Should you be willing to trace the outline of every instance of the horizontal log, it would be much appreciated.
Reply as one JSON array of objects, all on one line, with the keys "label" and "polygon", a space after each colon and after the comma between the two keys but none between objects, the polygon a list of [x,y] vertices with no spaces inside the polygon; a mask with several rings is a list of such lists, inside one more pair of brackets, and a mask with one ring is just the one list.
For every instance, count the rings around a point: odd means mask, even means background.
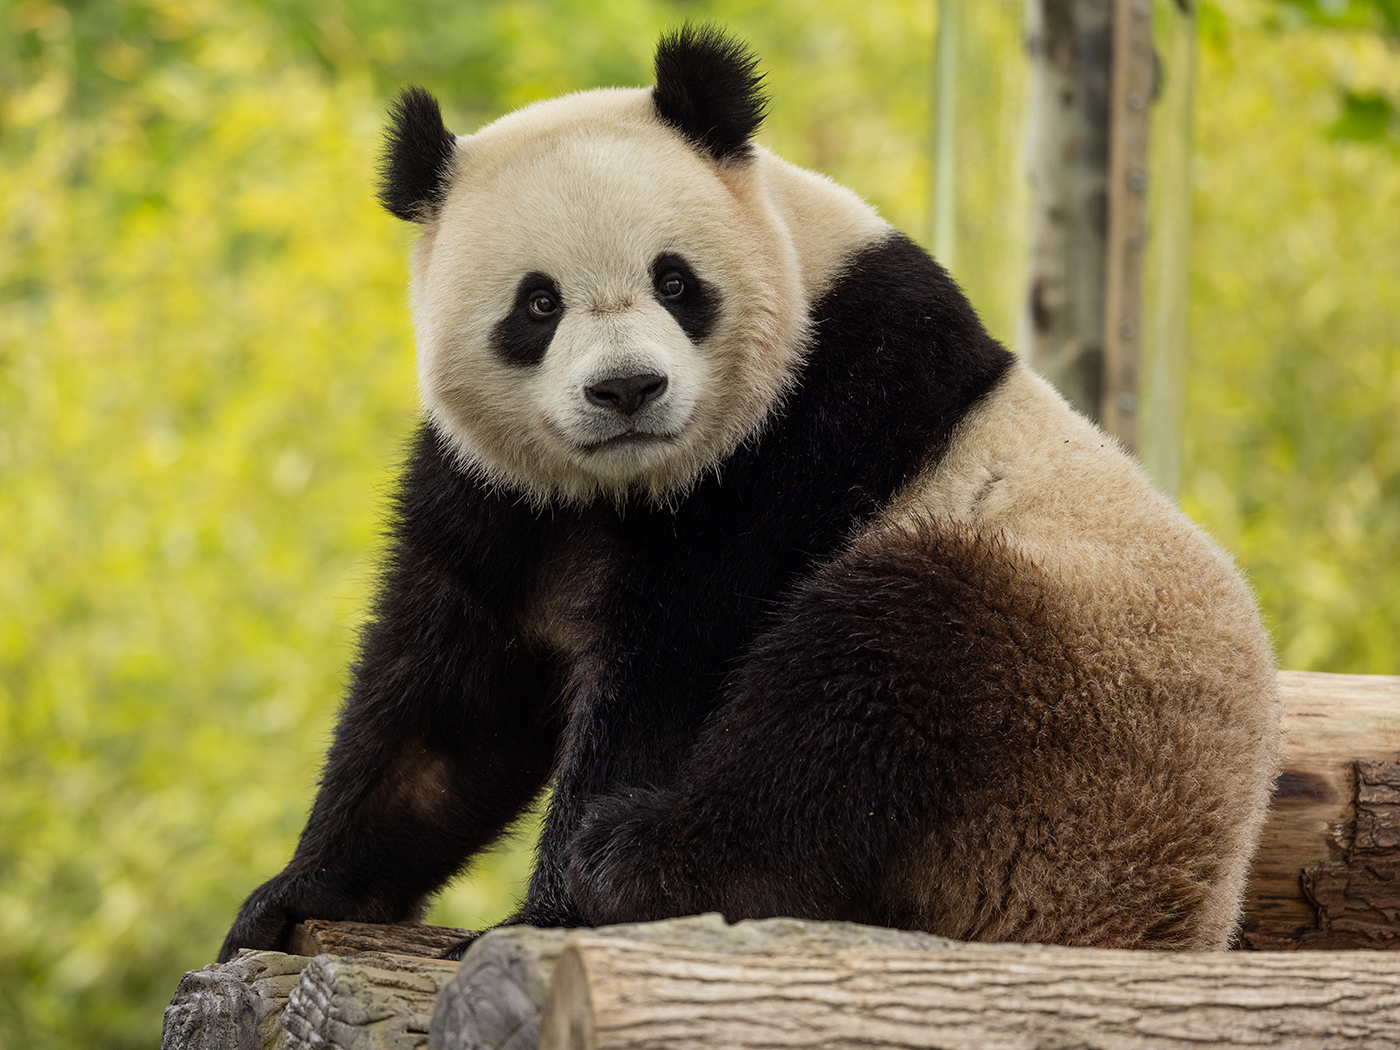
[{"label": "horizontal log", "polygon": [[[443,988],[432,1023],[429,1050],[534,1050],[538,1041],[541,1013],[560,951],[577,930],[508,927],[486,932],[469,950],[457,975]],[[718,913],[648,923],[619,925],[587,931],[590,936],[687,947],[719,952],[764,952],[780,946],[790,950],[824,949],[836,946],[878,949],[928,950],[954,947],[960,943],[923,933],[840,923],[777,919],[727,924]]]},{"label": "horizontal log", "polygon": [[445,953],[462,947],[478,936],[478,932],[458,928],[417,923],[385,924],[309,919],[295,926],[289,938],[288,953],[312,957],[323,954],[348,955],[372,951],[441,959]]},{"label": "horizontal log", "polygon": [[1292,1050],[1393,1047],[1400,1041],[1400,954],[1366,952],[1177,954],[1021,945],[970,944],[939,950],[804,947],[739,954],[584,935],[570,937],[556,965],[540,1031],[539,1050],[621,1050],[711,1048],[837,1047],[1032,1050],[1051,1046],[1120,1050],[1184,1050],[1210,1046],[1288,1047]]},{"label": "horizontal log", "polygon": [[[1285,671],[1278,674],[1284,706],[1285,759],[1246,892],[1242,945],[1268,949],[1309,948],[1400,947],[1400,902],[1389,888],[1400,871],[1400,809],[1386,800],[1400,769],[1400,677],[1327,674]],[[1365,833],[1357,839],[1358,820]]]}]

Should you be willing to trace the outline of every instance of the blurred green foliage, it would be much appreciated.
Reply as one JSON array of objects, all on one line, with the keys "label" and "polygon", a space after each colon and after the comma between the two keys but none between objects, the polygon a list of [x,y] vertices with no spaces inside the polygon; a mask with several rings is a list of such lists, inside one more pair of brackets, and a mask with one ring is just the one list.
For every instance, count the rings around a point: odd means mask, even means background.
[{"label": "blurred green foliage", "polygon": [[[657,31],[686,18],[723,20],[761,53],[774,101],[764,143],[853,187],[911,233],[926,231],[927,131],[933,4],[900,0],[843,3],[680,0],[6,0],[0,36],[0,938],[0,1049],[152,1046],[180,973],[209,961],[242,896],[286,861],[307,809],[372,581],[386,495],[416,412],[403,271],[410,229],[376,210],[370,182],[385,96],[405,81],[430,86],[459,131],[536,98],[604,83],[646,83]],[[1366,98],[1400,99],[1400,60],[1373,20],[1318,28],[1264,0],[1221,0],[1204,8],[1185,507],[1234,549],[1252,575],[1287,667],[1395,673],[1400,616],[1400,156],[1336,129],[1350,119],[1375,120]],[[504,917],[528,872],[529,825],[442,897],[431,919],[472,927]],[[1359,117],[1337,104],[1339,76],[1360,101]]]},{"label": "blurred green foliage", "polygon": [[[1400,48],[1400,0],[1275,0],[1281,22],[1286,25],[1307,24],[1326,28],[1371,31],[1386,37],[1393,48]],[[1335,138],[1366,142],[1384,142],[1400,150],[1400,93],[1385,94],[1373,88],[1357,91],[1353,85],[1354,71],[1344,66],[1335,73],[1341,113],[1328,129]]]}]

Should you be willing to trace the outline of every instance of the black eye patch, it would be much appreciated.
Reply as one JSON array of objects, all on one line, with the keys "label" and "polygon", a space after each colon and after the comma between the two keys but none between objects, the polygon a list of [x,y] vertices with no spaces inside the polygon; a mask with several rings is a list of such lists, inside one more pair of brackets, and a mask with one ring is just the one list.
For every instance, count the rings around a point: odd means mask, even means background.
[{"label": "black eye patch", "polygon": [[661,254],[652,264],[650,270],[655,297],[672,315],[692,342],[700,342],[710,334],[718,317],[719,307],[718,297],[712,286],[698,278],[684,259],[676,254]]},{"label": "black eye patch", "polygon": [[534,271],[524,276],[519,282],[512,310],[497,323],[492,332],[492,347],[507,363],[523,367],[537,365],[545,356],[565,309],[564,302],[555,281],[546,275]]}]

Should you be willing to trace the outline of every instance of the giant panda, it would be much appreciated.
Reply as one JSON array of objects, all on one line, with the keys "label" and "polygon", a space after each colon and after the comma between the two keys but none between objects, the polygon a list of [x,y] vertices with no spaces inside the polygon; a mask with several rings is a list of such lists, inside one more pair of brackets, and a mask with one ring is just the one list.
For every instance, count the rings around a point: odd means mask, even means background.
[{"label": "giant panda", "polygon": [[433,97],[409,88],[393,108],[380,195],[391,213],[418,225],[410,289],[424,417],[401,485],[382,584],[308,823],[288,867],[248,897],[221,951],[278,947],[301,918],[404,922],[552,785],[532,879],[514,922],[576,927],[716,911],[730,920],[771,916],[857,921],[971,939],[1159,949],[1219,949],[1230,940],[1279,755],[1279,713],[1270,646],[1249,590],[1227,556],[1156,491],[1125,452],[991,337],[945,271],[853,193],[752,143],[766,106],[751,52],[717,29],[685,27],[660,40],[654,88],[593,90],[531,105],[462,138],[447,132]]}]

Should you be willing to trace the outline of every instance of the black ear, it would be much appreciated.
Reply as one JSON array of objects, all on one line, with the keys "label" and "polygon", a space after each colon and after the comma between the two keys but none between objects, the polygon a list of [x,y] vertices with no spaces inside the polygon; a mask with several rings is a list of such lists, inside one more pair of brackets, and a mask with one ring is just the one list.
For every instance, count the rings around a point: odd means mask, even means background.
[{"label": "black ear", "polygon": [[386,209],[399,218],[415,222],[431,220],[441,207],[450,177],[450,164],[456,148],[456,139],[444,126],[438,102],[430,93],[419,87],[405,88],[390,108],[390,121],[380,162],[378,199]]},{"label": "black ear", "polygon": [[763,76],[757,70],[757,60],[746,46],[713,26],[694,27],[688,24],[674,32],[661,36],[655,59],[654,105],[661,120],[675,128],[716,161],[745,158],[750,152],[749,140],[763,121],[766,100],[760,89]]}]

